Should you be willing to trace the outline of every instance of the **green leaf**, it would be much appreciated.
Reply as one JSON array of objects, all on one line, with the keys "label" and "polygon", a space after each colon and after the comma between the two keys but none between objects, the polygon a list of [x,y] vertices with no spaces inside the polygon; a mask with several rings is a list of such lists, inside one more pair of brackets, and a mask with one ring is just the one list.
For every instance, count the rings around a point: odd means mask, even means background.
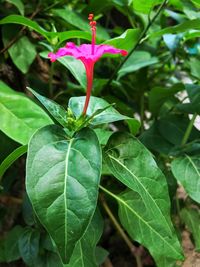
[{"label": "green leaf", "polygon": [[66,127],[67,123],[67,113],[63,106],[60,105],[55,102],[54,101],[47,98],[41,95],[32,89],[28,87],[27,89],[32,92],[32,93],[42,104],[54,118],[56,120],[64,127]]},{"label": "green leaf", "polygon": [[121,222],[123,226],[132,238],[145,245],[148,249],[155,260],[158,267],[168,267],[175,264],[177,260],[183,260],[182,251],[181,247],[175,234],[166,233],[161,225],[161,222],[157,220],[156,215],[153,217],[149,216],[146,205],[142,200],[140,196],[135,192],[129,192],[131,191],[123,193],[118,196],[119,210],[119,217]]},{"label": "green leaf", "polygon": [[200,176],[200,160],[199,156],[191,156],[185,155],[184,157],[178,158],[174,160],[173,160],[171,165],[172,171],[175,177],[183,186],[190,197],[197,202],[200,203],[200,188],[199,184]]},{"label": "green leaf", "polygon": [[155,121],[152,125],[148,130],[144,131],[140,137],[140,141],[149,149],[155,151],[159,153],[168,155],[173,148],[174,146],[164,138],[163,137],[160,133],[158,129],[158,123]]},{"label": "green leaf", "polygon": [[152,12],[153,7],[163,2],[161,1],[163,0],[133,0],[133,6],[134,10],[140,13],[143,13],[148,14],[151,10]]},{"label": "green leaf", "polygon": [[32,20],[22,16],[18,15],[10,15],[0,20],[0,24],[18,24],[29,27],[30,28],[34,30],[39,33],[47,39],[49,39],[49,32],[48,32],[44,29],[36,22]]},{"label": "green leaf", "polygon": [[78,240],[69,263],[66,267],[97,267],[99,266],[96,261],[96,246],[102,234],[103,230],[103,221],[101,216],[99,212],[97,210],[86,232],[79,242]]},{"label": "green leaf", "polygon": [[19,242],[19,250],[22,258],[25,263],[29,266],[33,266],[37,259],[39,252],[39,247],[40,235],[39,231],[31,228],[27,228],[22,234],[19,239],[18,244]]},{"label": "green leaf", "polygon": [[24,229],[20,226],[15,226],[8,234],[6,237],[4,247],[5,245],[5,254],[6,262],[11,262],[20,259],[20,254],[18,246],[18,241],[23,233]]},{"label": "green leaf", "polygon": [[195,113],[200,114],[200,104],[199,106],[200,100],[200,87],[199,85],[191,84],[186,84],[185,87],[186,90],[189,98],[190,103],[186,103],[178,104],[176,107],[180,110],[189,114],[193,114]]},{"label": "green leaf", "polygon": [[78,133],[71,140],[67,139],[65,130],[58,126],[54,125],[50,125],[38,130],[32,138],[30,142],[28,151],[26,185],[27,192],[37,216],[48,232],[58,248],[58,251],[64,263],[68,263],[74,247],[76,243],[83,235],[95,211],[98,193],[98,188],[101,170],[101,149],[96,135],[92,129],[85,128]]},{"label": "green leaf", "polygon": [[[169,142],[177,146],[180,146],[185,133],[187,127],[190,121],[188,118],[182,115],[170,114],[163,117],[162,116],[158,122],[158,129],[161,135]],[[190,136],[189,140],[191,141],[194,139],[199,138],[199,133],[197,129],[193,126]]]},{"label": "green leaf", "polygon": [[[115,109],[111,106],[104,111],[96,116],[95,115],[93,119],[91,122],[92,125],[96,125],[113,122],[116,121],[130,119],[129,117],[122,115]],[[106,108],[110,104],[104,100],[100,98],[95,97],[91,97],[90,100],[87,112],[87,115],[90,116],[99,110],[102,109]],[[74,115],[78,118],[82,113],[85,101],[85,97],[73,97],[71,98],[70,98],[68,106],[73,111]]]},{"label": "green leaf", "polygon": [[151,55],[149,52],[143,51],[135,51],[137,52],[133,53],[123,65],[118,72],[118,79],[127,74],[138,70],[145,67],[158,63],[158,58],[156,57],[151,57]]},{"label": "green leaf", "polygon": [[98,129],[94,129],[94,130],[97,135],[99,142],[101,145],[106,145],[109,138],[112,134],[112,131],[107,130],[100,128],[96,128]]},{"label": "green leaf", "polygon": [[[37,54],[36,49],[34,44],[29,41],[28,37],[24,36],[23,36],[14,43],[8,50],[10,56],[13,62],[20,71],[24,74],[28,72],[30,66],[34,60]],[[16,34],[19,30],[18,26],[12,25],[6,25],[2,27],[3,41],[5,47],[10,43],[13,38],[15,38]]]},{"label": "green leaf", "polygon": [[[90,31],[90,27],[87,19],[85,19],[80,15],[82,14],[77,13],[73,10],[66,6],[65,9],[53,9],[52,11],[54,15],[59,17],[61,18],[70,24],[82,30],[86,31]],[[98,24],[97,33],[97,38],[101,39],[99,40],[104,40],[109,39],[109,35],[105,29],[99,25]]]},{"label": "green leaf", "polygon": [[171,26],[163,29],[159,31],[156,31],[150,34],[150,37],[157,37],[161,36],[165,34],[170,34],[168,33],[175,34],[185,32],[189,30],[200,30],[200,19],[195,19],[191,20],[186,20],[186,21],[175,26]]},{"label": "green leaf", "polygon": [[32,101],[26,97],[23,93],[19,93],[14,91],[4,83],[5,82],[0,81],[0,119],[1,121],[0,126],[0,130],[4,132],[7,136],[21,144],[26,145],[33,134],[36,130],[46,125],[53,123],[47,114],[37,105]]},{"label": "green leaf", "polygon": [[27,145],[23,146],[21,146],[15,149],[12,153],[8,155],[0,165],[0,181],[1,179],[1,178],[9,167],[20,157],[27,152]]},{"label": "green leaf", "polygon": [[149,94],[149,106],[150,110],[154,115],[159,114],[159,111],[161,107],[165,102],[167,99],[172,98],[173,98],[176,93],[180,91],[184,90],[184,85],[180,84],[175,84],[175,85],[169,88],[163,87],[156,87],[152,88]]},{"label": "green leaf", "polygon": [[190,61],[188,63],[190,67],[191,71],[191,74],[195,77],[200,80],[200,60],[199,60],[196,58],[190,58]]},{"label": "green leaf", "polygon": [[107,44],[115,47],[121,49],[130,50],[136,43],[138,39],[140,34],[140,30],[138,29],[129,29],[124,32],[124,33],[117,37],[106,41],[105,40],[104,44]]},{"label": "green leaf", "polygon": [[110,170],[116,178],[134,192],[130,192],[126,197],[122,197],[122,201],[119,199],[120,209],[123,209],[123,215],[120,217],[125,228],[134,239],[147,247],[155,258],[170,257],[174,259],[181,259],[181,249],[178,241],[176,237],[174,229],[170,219],[170,203],[167,185],[165,177],[157,166],[151,154],[136,138],[129,134],[123,133],[114,133],[111,137],[105,149],[106,155],[106,162]]},{"label": "green leaf", "polygon": [[195,6],[199,8],[200,6],[200,0],[191,0],[194,5],[197,5]]},{"label": "green leaf", "polygon": [[99,266],[104,263],[105,260],[109,254],[109,252],[103,248],[98,246],[96,248],[96,260],[98,264],[98,266]]},{"label": "green leaf", "polygon": [[16,6],[21,15],[24,15],[24,5],[22,1],[20,0],[5,0],[8,2]]},{"label": "green leaf", "polygon": [[68,69],[70,70],[70,71],[83,88],[86,90],[86,83],[87,85],[86,79],[86,75],[85,68],[82,62],[81,61],[74,58],[70,56],[66,56],[62,58],[59,58],[58,61]]},{"label": "green leaf", "polygon": [[195,245],[195,250],[199,252],[200,250],[200,215],[198,211],[194,209],[189,209],[183,208],[180,213],[181,219],[186,225],[190,232],[191,232],[194,239]]}]

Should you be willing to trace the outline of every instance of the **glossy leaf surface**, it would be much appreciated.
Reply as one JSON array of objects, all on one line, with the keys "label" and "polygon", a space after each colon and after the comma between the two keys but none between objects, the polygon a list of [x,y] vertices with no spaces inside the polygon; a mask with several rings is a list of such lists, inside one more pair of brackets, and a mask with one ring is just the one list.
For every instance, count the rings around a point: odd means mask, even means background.
[{"label": "glossy leaf surface", "polygon": [[66,109],[65,111],[64,107],[63,107],[52,100],[48,99],[48,98],[41,95],[32,89],[30,88],[28,88],[32,93],[42,104],[54,118],[56,120],[64,127],[66,126],[67,116]]},{"label": "glossy leaf surface", "polygon": [[89,226],[83,237],[82,237],[80,241],[78,241],[76,245],[69,263],[66,267],[98,267],[96,260],[96,253],[95,255],[96,250],[96,246],[102,234],[103,230],[103,222],[100,214],[98,210],[95,213]]},{"label": "glossy leaf surface", "polygon": [[182,184],[186,191],[192,199],[200,203],[200,160],[199,156],[193,156],[185,155],[184,157],[178,158],[173,161],[171,165],[172,169],[172,171],[176,179]]},{"label": "glossy leaf surface", "polygon": [[24,145],[27,144],[30,138],[36,130],[46,125],[54,123],[45,112],[37,105],[27,97],[24,94],[14,91],[4,83],[0,80],[0,119],[1,121],[0,126],[0,130],[4,132],[8,136],[12,139]]},{"label": "glossy leaf surface", "polygon": [[76,243],[83,235],[95,211],[98,193],[98,188],[101,169],[101,152],[98,140],[93,130],[86,128],[77,133],[75,137],[71,139],[66,139],[66,133],[60,126],[52,125],[43,128],[36,132],[29,145],[27,167],[26,186],[28,194],[38,218],[47,230],[57,246],[60,255],[64,263],[70,262],[69,261]]},{"label": "glossy leaf surface", "polygon": [[[105,149],[106,151],[106,162],[115,177],[133,191],[119,201],[120,204],[123,209],[122,222],[127,230],[133,238],[147,247],[155,258],[168,257],[169,251],[172,258],[175,259],[181,258],[181,250],[170,219],[170,210],[167,184],[164,176],[156,164],[150,152],[134,137],[128,134],[116,133],[111,136]],[[156,247],[163,247],[160,251]],[[134,224],[135,225],[131,227],[130,224]]]},{"label": "glossy leaf surface", "polygon": [[[115,109],[112,106],[107,109],[101,113],[95,116],[94,117],[91,122],[92,125],[96,125],[100,124],[113,122],[116,121],[130,119],[129,117],[122,115]],[[87,112],[87,115],[90,116],[98,110],[106,108],[110,104],[104,100],[100,98],[95,97],[91,97],[90,100]],[[85,99],[85,97],[71,97],[69,101],[69,107],[73,112],[77,118],[81,115],[83,110]]]}]

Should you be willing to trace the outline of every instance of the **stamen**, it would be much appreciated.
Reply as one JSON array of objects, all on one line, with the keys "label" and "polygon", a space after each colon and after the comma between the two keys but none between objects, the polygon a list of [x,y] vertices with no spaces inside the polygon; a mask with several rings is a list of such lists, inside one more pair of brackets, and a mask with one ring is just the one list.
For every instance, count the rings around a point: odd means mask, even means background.
[{"label": "stamen", "polygon": [[90,21],[89,23],[91,27],[92,33],[91,53],[92,55],[94,54],[96,39],[96,21],[93,20],[94,16],[93,14],[89,14],[88,18]]}]

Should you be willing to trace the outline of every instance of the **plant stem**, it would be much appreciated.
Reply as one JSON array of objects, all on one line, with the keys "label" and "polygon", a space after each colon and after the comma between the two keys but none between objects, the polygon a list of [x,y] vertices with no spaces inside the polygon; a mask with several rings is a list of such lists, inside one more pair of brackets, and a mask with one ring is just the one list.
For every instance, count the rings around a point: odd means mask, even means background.
[{"label": "plant stem", "polygon": [[113,73],[105,86],[105,88],[109,86],[107,85],[110,85],[115,76],[119,70],[124,64],[128,59],[135,51],[140,44],[143,39],[145,38],[147,33],[149,29],[156,19],[162,10],[169,0],[164,0],[162,4],[161,4],[153,18],[151,19],[146,27],[141,34],[138,40],[135,45],[129,53],[124,59],[118,66]]},{"label": "plant stem", "polygon": [[187,142],[190,136],[193,126],[194,123],[197,116],[197,113],[194,113],[191,120],[190,121],[183,137],[181,144],[181,146],[184,146]]},{"label": "plant stem", "polygon": [[[110,209],[103,195],[100,195],[101,202],[110,219],[119,233],[122,238],[125,242],[129,248],[131,253],[135,258],[137,263],[137,267],[142,267],[142,264],[141,259],[137,252],[137,249],[133,244],[122,228],[121,226],[116,219]],[[101,185],[100,187],[104,192],[108,193],[110,191],[108,191],[104,188]],[[112,197],[112,194],[108,194],[111,195]]]}]

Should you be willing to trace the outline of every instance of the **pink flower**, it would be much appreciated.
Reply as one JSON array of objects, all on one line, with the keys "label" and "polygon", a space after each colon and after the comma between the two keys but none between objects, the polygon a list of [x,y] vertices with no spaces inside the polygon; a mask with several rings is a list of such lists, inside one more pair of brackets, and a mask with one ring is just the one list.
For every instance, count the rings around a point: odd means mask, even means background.
[{"label": "pink flower", "polygon": [[129,53],[125,50],[121,50],[109,45],[97,45],[95,44],[96,34],[96,21],[93,21],[93,14],[89,14],[88,20],[89,19],[90,20],[90,24],[92,32],[92,43],[90,44],[83,44],[79,46],[77,46],[72,42],[68,42],[65,47],[61,48],[55,53],[49,52],[48,56],[52,62],[56,61],[56,59],[65,56],[72,56],[82,61],[84,65],[86,70],[87,82],[87,89],[86,98],[83,111],[83,114],[86,114],[88,105],[89,103],[91,93],[93,81],[93,77],[94,65],[105,53],[116,54],[122,54],[120,55],[125,56]]}]

